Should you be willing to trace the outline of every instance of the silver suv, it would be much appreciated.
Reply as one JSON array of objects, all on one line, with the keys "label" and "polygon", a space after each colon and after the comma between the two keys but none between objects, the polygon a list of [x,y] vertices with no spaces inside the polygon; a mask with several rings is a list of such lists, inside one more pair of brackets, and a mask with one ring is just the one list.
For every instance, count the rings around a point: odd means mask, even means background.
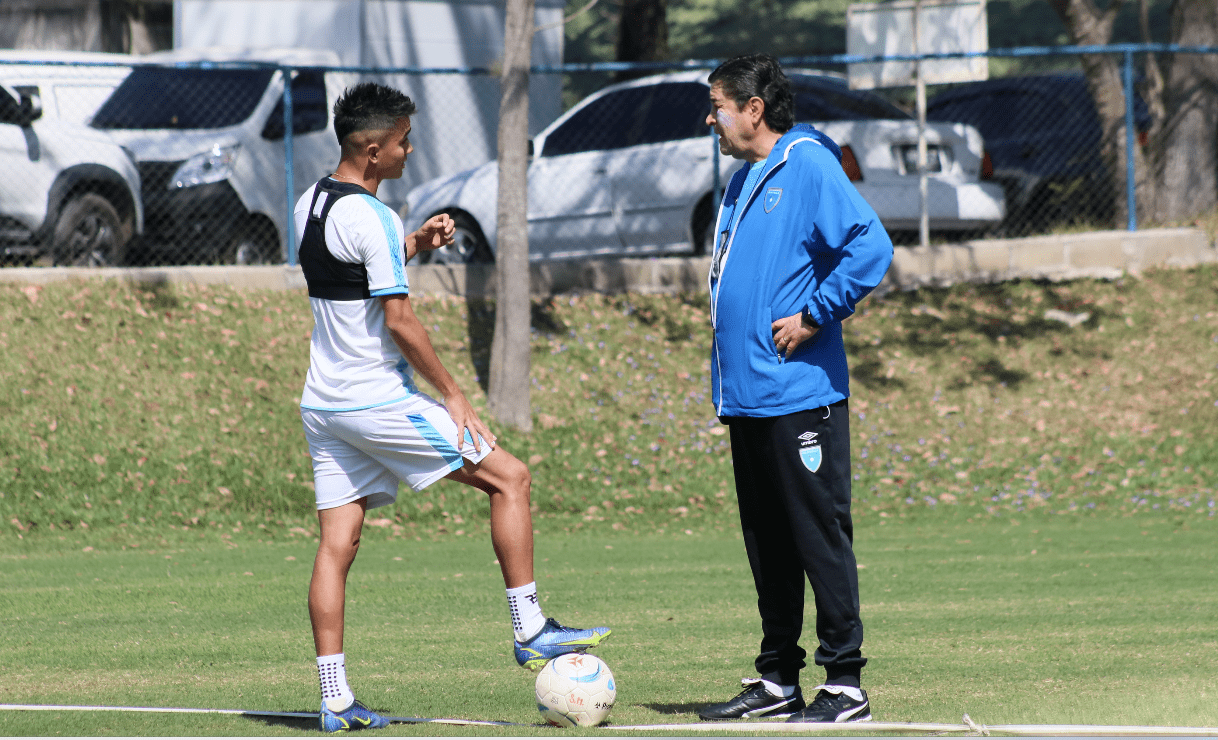
[{"label": "silver suv", "polygon": [[0,254],[8,261],[30,262],[44,257],[60,265],[105,266],[124,264],[128,245],[144,229],[138,170],[131,156],[104,133],[75,122],[44,118],[39,87],[0,85],[0,211]]}]

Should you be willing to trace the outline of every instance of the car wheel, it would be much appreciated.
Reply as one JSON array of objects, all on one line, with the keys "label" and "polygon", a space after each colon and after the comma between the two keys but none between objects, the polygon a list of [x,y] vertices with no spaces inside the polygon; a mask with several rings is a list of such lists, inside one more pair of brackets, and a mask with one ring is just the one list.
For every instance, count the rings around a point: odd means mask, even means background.
[{"label": "car wheel", "polygon": [[494,262],[494,256],[480,227],[474,219],[466,214],[460,213],[454,217],[455,225],[454,244],[434,250],[422,252],[420,258],[420,264],[488,264]]},{"label": "car wheel", "polygon": [[232,265],[262,265],[279,263],[278,255],[279,247],[277,236],[271,227],[254,222],[249,222],[234,235],[221,256],[221,263]]},{"label": "car wheel", "polygon": [[52,239],[52,254],[54,262],[59,265],[98,267],[122,265],[124,261],[126,242],[122,221],[116,208],[103,197],[94,193],[84,193],[74,197],[64,205],[55,224]]},{"label": "car wheel", "polygon": [[692,220],[692,236],[694,240],[692,246],[692,255],[701,256],[713,254],[716,244],[714,204],[711,198],[708,194],[695,207]]},{"label": "car wheel", "polygon": [[703,256],[713,254],[716,246],[716,236],[713,226],[713,222],[708,221],[702,229],[702,233],[701,242],[695,250],[696,256]]}]

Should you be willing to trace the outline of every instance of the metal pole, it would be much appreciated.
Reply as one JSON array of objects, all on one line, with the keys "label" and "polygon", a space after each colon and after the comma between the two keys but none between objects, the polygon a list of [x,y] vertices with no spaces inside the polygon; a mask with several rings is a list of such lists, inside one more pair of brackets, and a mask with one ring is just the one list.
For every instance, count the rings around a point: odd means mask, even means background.
[{"label": "metal pole", "polygon": [[[926,93],[922,59],[915,59],[914,65],[915,69],[916,98],[918,133],[917,155],[918,163],[920,207],[919,234],[919,243],[922,248],[927,248],[929,243],[928,184],[927,165],[928,155],[926,137]],[[922,0],[917,0],[914,5],[913,24],[913,54],[920,54],[919,33]]]},{"label": "metal pole", "polygon": [[1133,53],[1127,50],[1124,55],[1124,79],[1126,151],[1126,192],[1128,216],[1127,230],[1132,231],[1137,231],[1135,166],[1134,165],[1134,145],[1135,141],[1134,122]]},{"label": "metal pole", "polygon": [[294,175],[293,126],[292,68],[282,68],[284,113],[284,136],[286,219],[287,260],[289,265],[296,265],[297,261],[295,236],[294,231]]}]

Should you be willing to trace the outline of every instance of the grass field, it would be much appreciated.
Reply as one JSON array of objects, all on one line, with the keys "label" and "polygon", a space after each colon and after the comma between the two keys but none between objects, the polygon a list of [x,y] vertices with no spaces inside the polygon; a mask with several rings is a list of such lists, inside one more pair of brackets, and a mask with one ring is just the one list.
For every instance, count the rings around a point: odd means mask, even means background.
[{"label": "grass field", "polygon": [[[897,721],[1023,723],[1218,725],[1213,708],[1218,654],[1214,603],[1218,445],[1218,268],[1206,267],[1107,282],[1013,283],[894,294],[866,301],[845,330],[852,366],[855,505],[869,664],[866,676],[879,719]],[[115,281],[0,288],[0,621],[0,695],[4,703],[141,704],[316,711],[316,692],[304,599],[315,538],[310,471],[297,411],[312,322],[304,295],[201,287],[132,286]],[[573,623],[609,622],[618,632],[601,652],[623,684],[616,724],[687,721],[701,703],[733,695],[757,645],[756,615],[735,520],[729,448],[709,402],[705,296],[560,296],[533,309],[533,434],[496,429],[502,443],[533,469],[539,579],[550,614]],[[510,662],[501,587],[488,545],[485,501],[446,482],[373,513],[352,590],[351,681],[368,703],[400,715],[452,715],[533,723],[530,679]],[[83,715],[5,714],[8,734],[263,734],[292,728],[229,717]],[[415,297],[442,358],[482,408],[493,304]],[[1052,309],[1090,316],[1075,328],[1045,316]],[[469,734],[471,730],[410,726],[403,733]]]},{"label": "grass field", "polygon": [[[892,525],[866,524],[856,537],[870,663],[864,674],[878,721],[958,722],[964,712],[984,724],[1137,724],[1218,726],[1218,639],[1215,547],[1212,529],[1166,518],[1097,520],[1034,515],[1018,521],[975,522],[931,512]],[[312,542],[224,542],[213,538],[175,542],[164,548],[82,553],[47,550],[4,556],[1,572],[0,691],[6,703],[148,705],[316,712],[316,686],[304,600]],[[598,652],[616,672],[620,700],[611,718],[617,725],[692,722],[697,706],[735,694],[739,677],[748,675],[759,636],[751,583],[739,540],[724,533],[627,535],[611,533],[539,537],[538,574],[546,612],[577,624],[609,623],[616,633]],[[396,715],[539,722],[531,697],[532,676],[514,665],[498,570],[486,541],[446,537],[433,542],[370,541],[352,573],[347,654],[352,686],[368,704]],[[236,717],[5,712],[6,735],[270,734],[312,727],[297,720],[266,722]],[[484,729],[407,725],[392,729],[411,734],[482,734]],[[557,734],[557,729],[507,728],[495,734]]]},{"label": "grass field", "polygon": [[[1060,514],[1099,511],[1117,515],[1166,510],[1196,518],[1214,517],[1218,447],[1209,431],[1218,426],[1218,268],[1208,267],[1110,282],[1016,283],[897,294],[866,302],[845,327],[852,371],[856,511],[859,517],[898,517],[912,510],[951,506],[979,517],[1005,516],[1038,507]],[[279,538],[311,532],[311,476],[297,409],[312,320],[302,293],[250,293],[214,288],[140,289],[119,282],[0,289],[0,506],[5,541],[87,528],[112,545],[153,541],[164,531],[264,531]],[[704,296],[592,296],[559,298],[534,308],[533,401],[537,425],[531,436],[496,429],[504,446],[529,463],[535,479],[536,525],[541,530],[715,531],[735,522],[727,438],[709,403],[708,331]],[[416,302],[443,359],[481,408],[493,305],[421,297]],[[486,530],[485,501],[446,482],[409,497],[374,522],[388,536],[413,537],[479,534]],[[1044,317],[1053,309],[1090,315],[1076,328]]]}]

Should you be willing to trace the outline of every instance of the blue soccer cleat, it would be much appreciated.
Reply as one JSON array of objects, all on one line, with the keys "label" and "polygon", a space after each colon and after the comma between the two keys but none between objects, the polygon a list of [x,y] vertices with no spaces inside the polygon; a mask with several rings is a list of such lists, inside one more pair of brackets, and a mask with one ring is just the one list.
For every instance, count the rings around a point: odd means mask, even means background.
[{"label": "blue soccer cleat", "polygon": [[368,709],[360,701],[355,701],[346,709],[337,713],[330,710],[324,700],[321,705],[320,720],[320,729],[324,732],[331,733],[364,729],[376,729],[389,726],[390,720]]},{"label": "blue soccer cleat", "polygon": [[538,671],[553,658],[570,653],[584,652],[588,649],[596,646],[612,633],[608,627],[598,627],[590,629],[578,629],[565,627],[552,618],[548,618],[540,632],[527,642],[514,641],[515,658],[519,665],[531,671]]}]

